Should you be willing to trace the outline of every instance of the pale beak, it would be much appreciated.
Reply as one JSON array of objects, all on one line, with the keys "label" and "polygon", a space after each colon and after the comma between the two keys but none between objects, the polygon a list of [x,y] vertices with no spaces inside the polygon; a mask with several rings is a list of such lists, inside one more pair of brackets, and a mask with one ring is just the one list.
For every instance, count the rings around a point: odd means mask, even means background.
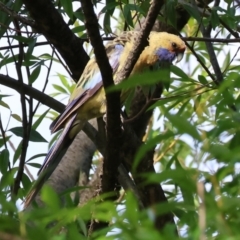
[{"label": "pale beak", "polygon": [[176,55],[176,63],[180,62],[182,60],[184,53],[185,52],[178,52]]}]

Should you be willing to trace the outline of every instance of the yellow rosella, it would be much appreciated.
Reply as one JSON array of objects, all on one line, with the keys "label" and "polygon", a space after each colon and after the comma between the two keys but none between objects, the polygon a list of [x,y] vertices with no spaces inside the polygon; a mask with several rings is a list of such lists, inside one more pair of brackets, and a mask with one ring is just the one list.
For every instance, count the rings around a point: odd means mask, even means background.
[{"label": "yellow rosella", "polygon": [[[94,57],[88,63],[70,98],[69,102],[64,111],[53,123],[50,128],[52,133],[53,133],[63,128],[63,131],[53,147],[49,151],[41,168],[39,171],[40,175],[27,197],[24,205],[28,205],[36,195],[44,183],[50,176],[61,160],[77,134],[88,120],[99,117],[104,115],[106,111],[106,99],[100,71]],[[167,62],[171,63],[174,59],[181,60],[186,47],[185,44],[178,36],[164,32],[151,32],[148,39],[149,45],[145,47],[133,69],[131,75],[138,73],[147,67],[155,66],[157,64],[161,62]],[[135,31],[131,31],[125,32],[106,45],[106,52],[115,77],[122,68],[123,68],[129,53],[131,50],[139,35],[139,32]],[[124,103],[124,98],[120,100]],[[126,94],[121,95],[126,97]]]}]

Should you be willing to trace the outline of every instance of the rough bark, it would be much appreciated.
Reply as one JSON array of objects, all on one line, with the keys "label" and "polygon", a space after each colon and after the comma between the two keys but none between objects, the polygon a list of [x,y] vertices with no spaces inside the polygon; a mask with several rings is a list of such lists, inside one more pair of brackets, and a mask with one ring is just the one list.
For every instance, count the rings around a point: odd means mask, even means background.
[{"label": "rough bark", "polygon": [[[89,173],[91,166],[92,161],[92,157],[96,149],[95,145],[86,135],[82,130],[76,137],[72,144],[69,148],[65,155],[56,169],[46,183],[48,185],[52,187],[56,193],[60,194],[66,190],[74,187],[78,182],[81,178],[80,184],[87,185],[89,178]],[[42,205],[39,193],[35,199],[38,205]],[[89,121],[93,126],[97,128],[96,120]],[[32,207],[30,204],[26,209],[28,212]],[[61,199],[64,206],[65,201],[63,196]]]}]

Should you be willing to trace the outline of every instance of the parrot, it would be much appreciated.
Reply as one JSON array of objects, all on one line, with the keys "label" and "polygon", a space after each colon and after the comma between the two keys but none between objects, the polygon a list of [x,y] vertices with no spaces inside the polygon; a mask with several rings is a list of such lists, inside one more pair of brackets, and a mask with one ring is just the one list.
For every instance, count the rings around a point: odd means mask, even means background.
[{"label": "parrot", "polygon": [[[50,126],[51,133],[54,133],[59,130],[64,129],[55,144],[51,148],[46,156],[45,160],[38,173],[39,177],[35,182],[29,192],[25,200],[25,207],[31,203],[46,181],[51,175],[59,163],[76,136],[82,129],[87,121],[93,118],[97,118],[103,116],[106,112],[106,97],[103,85],[101,73],[98,67],[95,57],[94,57],[89,60],[77,84],[70,97],[69,101],[64,110],[53,122]],[[154,66],[158,63],[165,62],[172,63],[175,58],[178,62],[182,59],[186,46],[184,42],[179,36],[165,32],[157,32],[153,31],[149,33],[148,44],[140,55],[130,75],[133,75],[141,72],[148,67]],[[121,33],[118,37],[107,43],[105,47],[106,53],[113,71],[113,80],[115,80],[118,73],[124,66],[129,53],[139,37],[140,31],[127,31]],[[122,96],[126,97],[126,94],[121,94],[121,103],[125,102]]]}]

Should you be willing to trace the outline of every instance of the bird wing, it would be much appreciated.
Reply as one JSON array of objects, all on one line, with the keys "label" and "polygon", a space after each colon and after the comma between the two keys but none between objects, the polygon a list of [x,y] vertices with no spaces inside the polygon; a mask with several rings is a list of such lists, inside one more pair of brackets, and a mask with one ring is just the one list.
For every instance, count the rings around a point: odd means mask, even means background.
[{"label": "bird wing", "polygon": [[[101,73],[99,69],[95,59],[91,59],[87,65],[79,81],[77,84],[75,89],[70,98],[70,100],[63,113],[51,124],[50,128],[52,133],[57,131],[63,127],[66,123],[70,116],[71,116],[99,90],[103,86]],[[109,62],[115,74],[119,65],[119,59],[122,52],[124,48],[122,44],[116,44],[114,45],[108,45],[106,48],[107,54],[108,52]]]}]

